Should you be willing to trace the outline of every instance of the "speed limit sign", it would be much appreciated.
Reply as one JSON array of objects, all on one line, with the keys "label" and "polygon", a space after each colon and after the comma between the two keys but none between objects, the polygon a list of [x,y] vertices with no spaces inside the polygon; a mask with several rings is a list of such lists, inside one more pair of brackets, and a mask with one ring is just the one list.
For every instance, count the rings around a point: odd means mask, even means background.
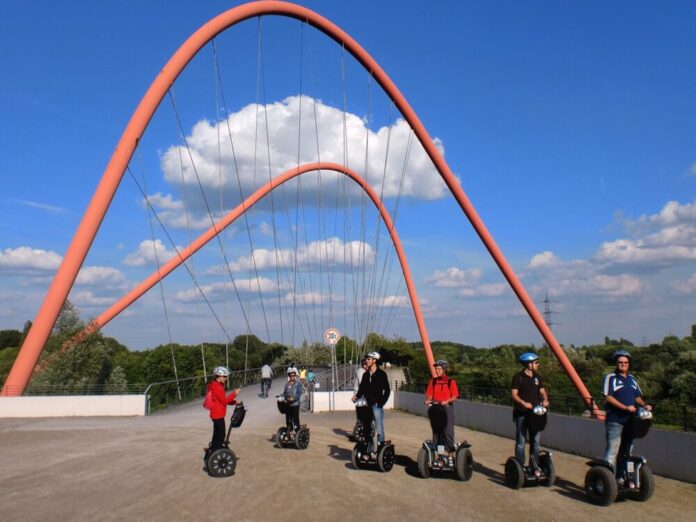
[{"label": "speed limit sign", "polygon": [[327,329],[324,333],[323,338],[326,343],[330,345],[334,346],[340,341],[341,335],[338,329],[333,327]]}]

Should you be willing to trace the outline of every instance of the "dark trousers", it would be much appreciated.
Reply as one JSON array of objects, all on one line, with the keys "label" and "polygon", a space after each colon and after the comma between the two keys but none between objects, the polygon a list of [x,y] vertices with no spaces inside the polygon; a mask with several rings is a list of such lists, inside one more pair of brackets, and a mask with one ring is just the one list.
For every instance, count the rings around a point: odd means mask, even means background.
[{"label": "dark trousers", "polygon": [[288,429],[292,429],[297,430],[300,426],[299,414],[300,408],[299,404],[294,406],[288,406],[286,412],[286,424]]},{"label": "dark trousers", "polygon": [[226,430],[225,427],[225,422],[224,417],[220,419],[213,419],[213,434],[212,439],[210,445],[210,452],[212,452],[223,447],[224,443]]},{"label": "dark trousers", "polygon": [[447,417],[446,426],[442,432],[433,432],[433,442],[444,445],[447,452],[453,452],[455,448],[454,431],[454,426],[455,422],[454,415],[454,409],[452,403],[444,407]]}]

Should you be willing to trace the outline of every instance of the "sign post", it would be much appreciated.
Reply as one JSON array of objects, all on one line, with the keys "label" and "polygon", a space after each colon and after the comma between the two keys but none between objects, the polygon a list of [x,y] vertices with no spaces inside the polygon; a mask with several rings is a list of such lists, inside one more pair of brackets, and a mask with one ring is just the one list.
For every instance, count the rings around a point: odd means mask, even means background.
[{"label": "sign post", "polygon": [[324,342],[328,344],[331,350],[332,372],[332,386],[330,398],[330,410],[335,411],[335,394],[337,374],[336,361],[335,348],[341,337],[341,335],[338,329],[334,327],[331,327],[325,330],[323,337]]}]

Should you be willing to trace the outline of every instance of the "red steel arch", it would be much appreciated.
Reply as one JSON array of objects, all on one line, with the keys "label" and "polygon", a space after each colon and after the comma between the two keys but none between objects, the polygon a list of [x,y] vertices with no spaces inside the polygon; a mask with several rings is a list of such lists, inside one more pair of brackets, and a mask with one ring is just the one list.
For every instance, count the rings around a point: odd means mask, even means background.
[{"label": "red steel arch", "polygon": [[322,162],[316,162],[288,170],[270,181],[256,191],[197,238],[186,248],[159,268],[92,321],[89,325],[66,344],[65,349],[75,345],[91,333],[103,327],[161,280],[182,264],[202,247],[273,190],[288,181],[303,174],[315,171],[333,171],[346,175],[357,183],[367,194],[377,208],[392,239],[402,270],[420,335],[425,348],[426,356],[431,368],[434,361],[425,322],[421,311],[417,294],[405,253],[392,219],[379,197],[363,177],[354,171],[339,164]]},{"label": "red steel arch", "polygon": [[253,17],[272,14],[295,18],[314,26],[345,47],[372,75],[393,101],[411,127],[448,187],[542,336],[550,347],[586,404],[598,412],[587,389],[543,318],[441,155],[418,117],[394,83],[373,58],[350,36],[330,21],[310,10],[292,3],[276,1],[259,1],[245,4],[222,13],[199,28],[175,53],[161,71],[144,96],[128,124],[104,172],[100,182],[61,264],[1,392],[6,395],[19,395],[23,392],[60,310],[69,292],[141,136],[164,95],[187,64],[204,45],[222,31],[237,23]]}]

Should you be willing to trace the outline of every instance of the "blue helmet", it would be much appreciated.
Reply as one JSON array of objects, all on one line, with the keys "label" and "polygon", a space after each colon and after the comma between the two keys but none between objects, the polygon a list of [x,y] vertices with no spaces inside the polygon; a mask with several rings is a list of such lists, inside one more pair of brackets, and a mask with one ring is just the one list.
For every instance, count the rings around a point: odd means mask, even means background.
[{"label": "blue helmet", "polygon": [[525,352],[518,357],[518,361],[522,364],[525,365],[529,363],[533,362],[539,359],[538,355],[536,353],[532,352]]},{"label": "blue helmet", "polygon": [[620,356],[626,357],[629,359],[629,363],[632,359],[632,357],[630,353],[625,350],[621,349],[620,350],[616,350],[613,354],[612,358],[615,363]]}]

